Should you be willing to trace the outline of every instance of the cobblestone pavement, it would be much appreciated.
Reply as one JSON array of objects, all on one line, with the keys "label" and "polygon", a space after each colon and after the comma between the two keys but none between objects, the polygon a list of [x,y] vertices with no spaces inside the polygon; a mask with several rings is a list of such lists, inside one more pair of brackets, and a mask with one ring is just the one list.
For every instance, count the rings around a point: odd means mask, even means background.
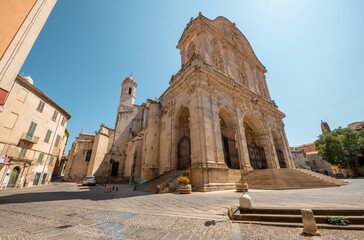
[{"label": "cobblestone pavement", "polygon": [[[286,228],[232,223],[226,216],[228,206],[237,206],[238,199],[241,194],[231,191],[225,191],[205,193],[193,193],[189,195],[171,194],[147,194],[143,192],[133,191],[133,188],[125,185],[117,185],[119,191],[104,193],[104,186],[84,187],[71,183],[52,183],[51,185],[34,188],[0,190],[0,239],[316,239],[311,237],[301,235],[301,228]],[[324,207],[364,207],[364,179],[349,180],[351,184],[337,188],[308,189],[302,190],[271,191],[253,190],[249,192],[256,206]],[[364,233],[359,231],[321,230],[323,234],[322,239],[364,239]]]}]

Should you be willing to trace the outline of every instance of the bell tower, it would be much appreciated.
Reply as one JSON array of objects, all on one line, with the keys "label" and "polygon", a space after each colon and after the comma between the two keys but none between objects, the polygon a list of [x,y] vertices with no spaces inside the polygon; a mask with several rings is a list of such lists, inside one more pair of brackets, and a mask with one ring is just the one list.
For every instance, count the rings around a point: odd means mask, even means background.
[{"label": "bell tower", "polygon": [[129,77],[125,78],[125,79],[122,83],[122,89],[120,97],[120,104],[127,105],[132,105],[134,104],[135,96],[137,85],[135,79],[130,75]]}]

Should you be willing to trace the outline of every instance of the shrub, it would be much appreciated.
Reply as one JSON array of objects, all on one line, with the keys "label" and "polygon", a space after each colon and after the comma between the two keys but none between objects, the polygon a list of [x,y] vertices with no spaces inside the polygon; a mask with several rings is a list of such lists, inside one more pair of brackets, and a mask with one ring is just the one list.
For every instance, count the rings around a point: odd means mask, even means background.
[{"label": "shrub", "polygon": [[190,181],[191,180],[187,177],[179,177],[178,180],[178,184],[183,185],[187,185]]},{"label": "shrub", "polygon": [[347,218],[345,217],[338,217],[326,216],[325,219],[326,222],[333,225],[341,225],[345,226],[349,224],[349,222]]},{"label": "shrub", "polygon": [[302,168],[298,165],[295,165],[296,170],[297,169],[298,169]]}]

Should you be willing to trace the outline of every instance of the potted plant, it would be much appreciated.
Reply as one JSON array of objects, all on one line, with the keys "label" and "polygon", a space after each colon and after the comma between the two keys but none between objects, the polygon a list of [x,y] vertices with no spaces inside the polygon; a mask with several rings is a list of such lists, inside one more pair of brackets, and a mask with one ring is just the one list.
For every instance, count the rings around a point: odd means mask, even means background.
[{"label": "potted plant", "polygon": [[179,189],[179,192],[182,194],[190,194],[192,190],[190,183],[189,185],[190,179],[187,177],[182,177],[184,176],[178,178]]},{"label": "potted plant", "polygon": [[236,191],[239,192],[243,192],[243,190],[246,192],[248,192],[248,183],[241,184],[243,183],[240,181],[239,180],[236,184]]}]

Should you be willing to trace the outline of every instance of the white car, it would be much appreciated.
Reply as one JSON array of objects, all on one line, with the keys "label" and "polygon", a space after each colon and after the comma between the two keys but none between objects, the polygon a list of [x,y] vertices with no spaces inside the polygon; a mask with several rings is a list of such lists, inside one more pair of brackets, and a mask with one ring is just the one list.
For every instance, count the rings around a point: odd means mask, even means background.
[{"label": "white car", "polygon": [[96,181],[95,176],[87,176],[83,179],[82,184],[82,186],[88,185],[92,185],[94,186],[96,185]]}]

